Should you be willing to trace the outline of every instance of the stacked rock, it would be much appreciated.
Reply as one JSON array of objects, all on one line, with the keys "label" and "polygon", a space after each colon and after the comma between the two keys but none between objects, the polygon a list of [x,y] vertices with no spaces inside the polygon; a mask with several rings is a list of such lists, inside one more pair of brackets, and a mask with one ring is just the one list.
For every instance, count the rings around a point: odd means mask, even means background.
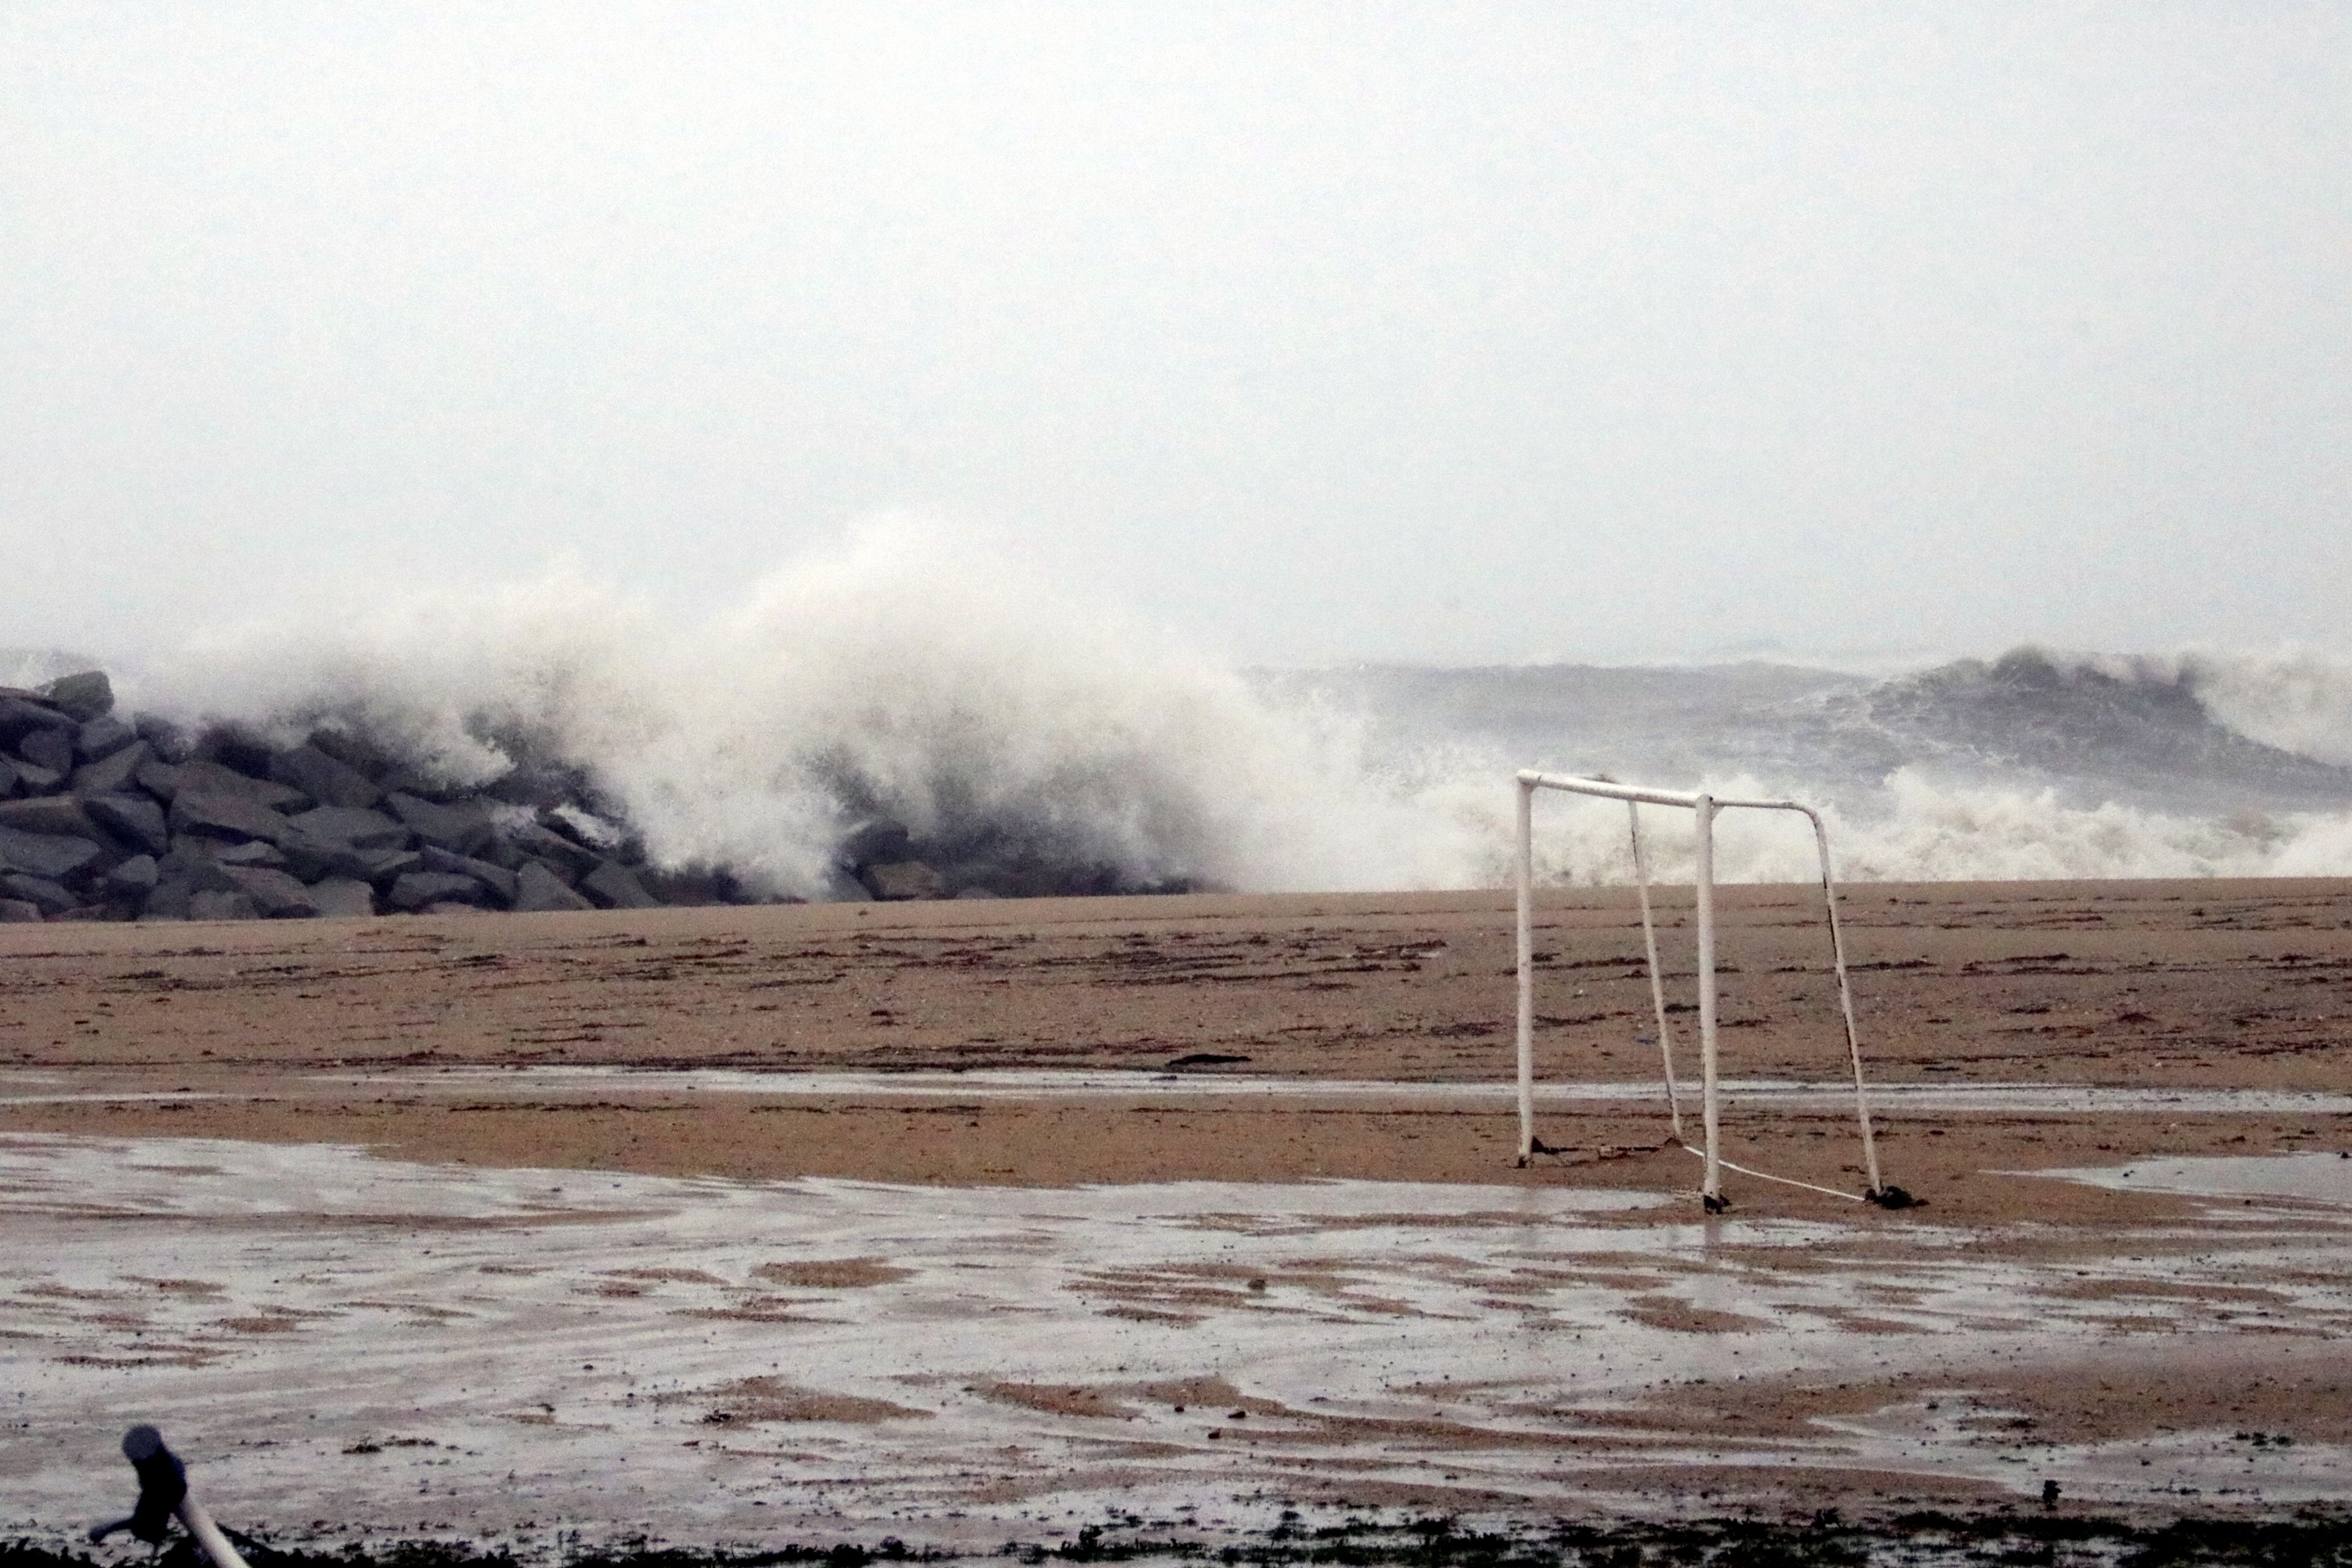
[{"label": "stacked rock", "polygon": [[491,909],[527,911],[746,901],[744,890],[726,873],[667,873],[647,866],[637,845],[604,826],[582,802],[583,781],[560,770],[520,770],[481,791],[450,791],[352,733],[323,729],[288,747],[224,726],[193,736],[156,717],[117,718],[109,677],[94,670],[56,679],[37,691],[0,687],[0,921],[283,918]]}]

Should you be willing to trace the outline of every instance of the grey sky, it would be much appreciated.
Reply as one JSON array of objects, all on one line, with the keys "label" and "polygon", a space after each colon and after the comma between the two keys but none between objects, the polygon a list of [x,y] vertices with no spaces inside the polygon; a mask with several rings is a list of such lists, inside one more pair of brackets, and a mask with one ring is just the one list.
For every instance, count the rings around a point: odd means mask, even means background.
[{"label": "grey sky", "polygon": [[0,9],[0,552],[11,585],[0,642],[138,650],[290,594],[320,605],[416,580],[512,578],[559,559],[691,607],[880,510],[928,512],[1248,660],[1637,658],[1776,641],[1799,648],[1987,649],[2028,637],[2101,649],[2303,641],[2352,649],[2352,10],[2288,5],[44,5]]}]

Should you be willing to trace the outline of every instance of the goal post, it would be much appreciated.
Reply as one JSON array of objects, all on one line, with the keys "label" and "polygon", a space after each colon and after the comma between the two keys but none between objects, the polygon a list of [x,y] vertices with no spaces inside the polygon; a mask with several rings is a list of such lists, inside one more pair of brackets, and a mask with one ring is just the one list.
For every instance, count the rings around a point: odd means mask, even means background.
[{"label": "goal post", "polygon": [[[1820,812],[1797,801],[1717,796],[1705,791],[1681,792],[1623,784],[1613,780],[1521,770],[1517,775],[1517,1047],[1519,1161],[1524,1165],[1538,1150],[1534,1123],[1533,801],[1538,790],[1549,789],[1626,803],[1645,949],[1674,1138],[1706,1162],[1701,1197],[1709,1213],[1727,1207],[1720,1181],[1725,1169],[1786,1184],[1790,1179],[1747,1169],[1723,1160],[1721,1148],[1713,851],[1715,818],[1719,812],[1734,809],[1794,812],[1809,821],[1817,847],[1829,938],[1868,1186],[1861,1198],[1885,1207],[1907,1206],[1916,1200],[1882,1182],[1868,1104],[1827,832]],[[1692,811],[1696,831],[1695,907],[1703,1148],[1694,1149],[1685,1142],[1649,892],[1648,867],[1641,833],[1640,808],[1643,804]]]}]

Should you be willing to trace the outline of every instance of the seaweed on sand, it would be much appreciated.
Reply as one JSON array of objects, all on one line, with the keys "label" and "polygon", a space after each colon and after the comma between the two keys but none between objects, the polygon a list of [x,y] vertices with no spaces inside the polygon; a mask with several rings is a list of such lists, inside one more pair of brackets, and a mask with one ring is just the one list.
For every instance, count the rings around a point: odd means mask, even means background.
[{"label": "seaweed on sand", "polygon": [[[1847,1521],[1832,1511],[1801,1520],[1717,1519],[1678,1521],[1553,1522],[1499,1529],[1465,1529],[1451,1518],[1427,1518],[1402,1524],[1358,1519],[1316,1527],[1289,1513],[1276,1527],[1240,1541],[1202,1540],[1174,1521],[1121,1516],[1052,1543],[1009,1542],[989,1556],[1026,1564],[1157,1563],[1262,1568],[1331,1564],[1340,1568],[2352,1568],[2352,1511],[2315,1508],[2289,1518],[2186,1517],[2156,1526],[2065,1513],[1911,1514],[1869,1522]],[[708,1551],[641,1542],[562,1550],[551,1559],[566,1568],[870,1568],[878,1563],[983,1562],[987,1557],[915,1547],[887,1537],[877,1544],[790,1544],[755,1551]],[[459,1542],[415,1542],[338,1550],[282,1550],[240,1537],[252,1568],[535,1568],[543,1559]],[[21,1541],[0,1543],[0,1568],[97,1568],[143,1562],[117,1552],[95,1555]],[[184,1541],[147,1563],[153,1568],[205,1568]]]}]

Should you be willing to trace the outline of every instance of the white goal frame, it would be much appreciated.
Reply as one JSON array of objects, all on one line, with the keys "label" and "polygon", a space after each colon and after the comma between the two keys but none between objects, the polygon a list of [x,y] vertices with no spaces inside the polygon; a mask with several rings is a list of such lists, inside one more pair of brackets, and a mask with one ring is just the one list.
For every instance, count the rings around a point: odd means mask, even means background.
[{"label": "white goal frame", "polygon": [[[1537,791],[1547,789],[1626,802],[1650,979],[1674,1138],[1705,1162],[1702,1200],[1710,1214],[1726,1208],[1720,1176],[1724,1170],[1851,1198],[1856,1195],[1734,1165],[1722,1158],[1720,1135],[1713,861],[1715,815],[1727,809],[1789,811],[1809,820],[1817,845],[1831,949],[1853,1081],[1868,1187],[1859,1199],[1897,1207],[1912,1200],[1882,1182],[1864,1081],[1827,832],[1817,810],[1794,801],[1742,798],[1626,785],[1611,779],[1517,772],[1517,958],[1518,1159],[1523,1166],[1538,1150],[1534,1123],[1533,891],[1532,806]],[[1650,900],[1648,868],[1642,841],[1639,808],[1643,804],[1689,810],[1695,814],[1696,846],[1695,878],[1697,1003],[1701,1050],[1703,1150],[1685,1142]]]}]

